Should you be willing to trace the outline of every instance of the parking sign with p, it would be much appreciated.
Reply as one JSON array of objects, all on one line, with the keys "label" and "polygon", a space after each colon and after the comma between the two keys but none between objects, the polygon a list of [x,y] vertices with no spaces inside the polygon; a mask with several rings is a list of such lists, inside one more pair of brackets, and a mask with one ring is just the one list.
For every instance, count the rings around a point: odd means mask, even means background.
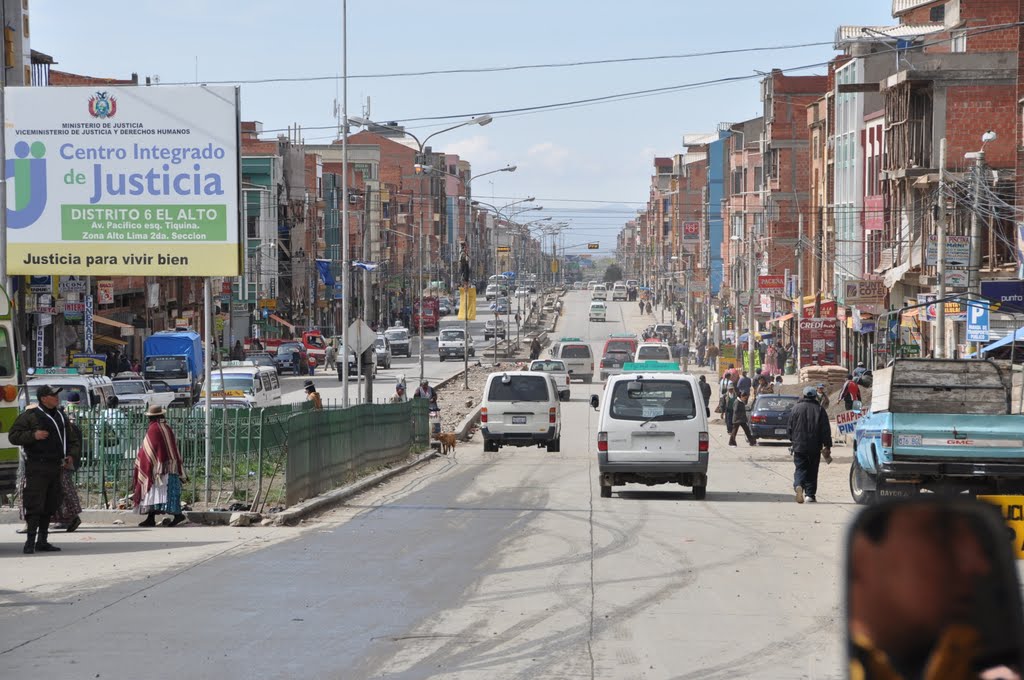
[{"label": "parking sign with p", "polygon": [[990,312],[988,302],[972,301],[968,304],[967,317],[967,340],[970,342],[987,342],[989,339],[989,314]]}]

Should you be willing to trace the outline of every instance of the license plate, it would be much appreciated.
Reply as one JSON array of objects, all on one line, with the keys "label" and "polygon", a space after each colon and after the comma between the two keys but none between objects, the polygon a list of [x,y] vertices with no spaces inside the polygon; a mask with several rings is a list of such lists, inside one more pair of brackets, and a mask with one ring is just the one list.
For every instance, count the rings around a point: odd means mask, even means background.
[{"label": "license plate", "polygon": [[512,424],[517,425],[522,425],[526,424],[527,420],[526,416],[512,416]]},{"label": "license plate", "polygon": [[922,446],[922,435],[897,435],[896,442],[897,446],[918,447]]},{"label": "license plate", "polygon": [[787,429],[783,428],[777,428],[779,429],[775,429],[775,434],[778,435],[786,435],[787,433]]}]

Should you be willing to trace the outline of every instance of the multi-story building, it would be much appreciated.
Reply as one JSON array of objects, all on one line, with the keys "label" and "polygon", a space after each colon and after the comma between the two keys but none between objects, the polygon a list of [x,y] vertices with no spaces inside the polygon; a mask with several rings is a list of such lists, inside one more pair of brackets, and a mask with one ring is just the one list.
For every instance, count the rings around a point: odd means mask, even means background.
[{"label": "multi-story building", "polygon": [[720,304],[730,317],[735,317],[739,307],[759,303],[754,298],[754,286],[751,271],[756,278],[758,266],[763,259],[755,235],[764,231],[764,170],[763,165],[764,119],[759,117],[731,125],[727,145],[729,164],[729,174],[723,198],[723,236],[721,256],[726,265],[723,289],[730,295],[720,297]]}]

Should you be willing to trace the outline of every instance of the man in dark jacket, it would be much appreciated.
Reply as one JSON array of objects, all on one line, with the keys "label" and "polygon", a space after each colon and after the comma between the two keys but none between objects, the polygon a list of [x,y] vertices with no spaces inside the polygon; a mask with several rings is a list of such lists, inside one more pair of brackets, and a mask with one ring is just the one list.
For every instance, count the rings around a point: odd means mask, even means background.
[{"label": "man in dark jacket", "polygon": [[699,378],[699,386],[705,405],[708,419],[710,417],[710,402],[712,391],[710,384],[706,381],[706,377],[702,374]]},{"label": "man in dark jacket", "polygon": [[748,397],[748,393],[742,393],[735,400],[733,405],[732,424],[729,443],[730,446],[736,446],[736,435],[742,427],[748,442],[752,446],[756,445],[756,441],[753,436],[748,423],[746,403]]},{"label": "man in dark jacket", "polygon": [[795,467],[794,488],[797,503],[803,503],[805,499],[809,502],[816,502],[816,493],[819,467],[822,456],[826,463],[831,463],[831,428],[827,411],[819,404],[815,387],[805,387],[803,397],[791,410],[788,421],[788,434],[791,441]]},{"label": "man in dark jacket", "polygon": [[11,427],[8,437],[12,444],[23,447],[25,452],[25,481],[22,495],[27,527],[27,537],[23,550],[25,554],[60,551],[59,548],[48,543],[48,529],[51,517],[61,505],[61,483],[62,467],[73,464],[70,454],[71,440],[70,420],[60,407],[59,387],[44,385],[37,389],[38,407],[27,409],[19,415]]}]

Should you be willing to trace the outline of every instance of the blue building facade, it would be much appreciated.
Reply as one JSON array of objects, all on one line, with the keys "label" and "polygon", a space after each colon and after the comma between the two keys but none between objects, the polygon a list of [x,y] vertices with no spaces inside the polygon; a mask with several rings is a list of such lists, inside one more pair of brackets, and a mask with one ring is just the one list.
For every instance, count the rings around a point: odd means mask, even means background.
[{"label": "blue building facade", "polygon": [[718,138],[707,145],[708,163],[708,214],[711,280],[710,285],[711,294],[717,295],[720,291],[724,275],[724,263],[722,257],[722,245],[724,237],[724,223],[722,202],[724,198],[725,184],[728,174],[727,141],[732,134],[727,124],[719,125]]}]

